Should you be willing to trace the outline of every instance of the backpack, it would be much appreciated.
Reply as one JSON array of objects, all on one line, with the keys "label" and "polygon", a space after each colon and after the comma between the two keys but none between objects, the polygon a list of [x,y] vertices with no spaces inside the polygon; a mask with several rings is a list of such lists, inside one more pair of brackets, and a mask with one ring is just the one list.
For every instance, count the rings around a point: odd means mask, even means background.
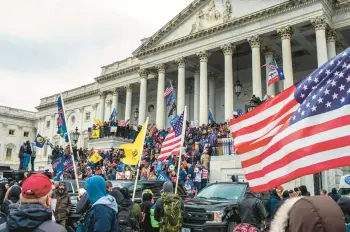
[{"label": "backpack", "polygon": [[134,203],[127,207],[118,207],[118,231],[121,232],[133,232],[136,227],[136,220],[133,214],[132,213],[132,209],[134,205]]},{"label": "backpack", "polygon": [[159,228],[159,224],[158,221],[155,220],[154,216],[155,204],[151,207],[150,212],[150,214],[151,224],[153,228]]},{"label": "backpack", "polygon": [[168,232],[177,232],[181,229],[182,223],[182,212],[181,208],[182,204],[182,200],[179,195],[175,194],[166,194],[162,196],[163,202],[164,214],[163,221],[161,227],[164,230]]}]

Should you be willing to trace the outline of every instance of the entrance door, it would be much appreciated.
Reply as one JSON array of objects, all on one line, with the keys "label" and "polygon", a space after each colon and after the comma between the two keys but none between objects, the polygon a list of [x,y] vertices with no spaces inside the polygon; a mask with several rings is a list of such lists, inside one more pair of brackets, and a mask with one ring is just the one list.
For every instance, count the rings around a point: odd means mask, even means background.
[{"label": "entrance door", "polygon": [[314,179],[314,193],[315,195],[319,195],[322,188],[323,188],[322,181],[322,173],[317,173],[313,175]]}]

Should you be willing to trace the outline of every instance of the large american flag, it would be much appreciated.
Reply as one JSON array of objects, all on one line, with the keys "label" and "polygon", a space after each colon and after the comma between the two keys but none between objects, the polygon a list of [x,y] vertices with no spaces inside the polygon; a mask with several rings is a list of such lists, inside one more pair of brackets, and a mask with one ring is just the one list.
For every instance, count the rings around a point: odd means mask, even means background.
[{"label": "large american flag", "polygon": [[164,95],[164,97],[166,97],[171,93],[173,92],[173,87],[171,82],[169,82],[169,84],[165,90]]},{"label": "large american flag", "polygon": [[158,158],[158,161],[162,161],[166,159],[171,155],[175,154],[179,154],[179,151],[182,145],[182,129],[184,122],[184,113],[182,113],[179,117],[179,119],[174,123],[172,128],[167,135],[164,140],[162,144],[162,146],[160,154]]},{"label": "large american flag", "polygon": [[264,191],[302,176],[319,172],[333,168],[350,165],[350,47],[320,67],[303,80],[258,107],[254,110],[236,119],[230,120],[230,129],[234,138],[236,152],[239,154],[246,178],[249,182],[251,189],[256,192]]}]

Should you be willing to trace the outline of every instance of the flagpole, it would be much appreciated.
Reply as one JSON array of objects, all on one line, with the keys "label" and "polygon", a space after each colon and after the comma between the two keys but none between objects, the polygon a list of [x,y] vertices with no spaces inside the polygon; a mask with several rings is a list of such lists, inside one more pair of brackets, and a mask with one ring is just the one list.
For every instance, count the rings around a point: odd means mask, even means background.
[{"label": "flagpole", "polygon": [[[78,194],[78,199],[80,199],[80,189],[78,179],[77,171],[75,163],[73,151],[73,147],[71,141],[70,135],[68,134],[67,133],[68,141],[68,142],[70,146],[70,150],[73,163],[74,174],[75,176],[76,183]],[[67,132],[68,133],[70,132],[68,124],[66,119],[64,101],[61,93],[60,96],[62,105],[63,113],[66,126]]]},{"label": "flagpole", "polygon": [[182,129],[182,133],[181,144],[179,152],[178,166],[176,182],[175,189],[175,194],[177,194],[178,185],[179,179],[180,168],[181,164],[182,156],[183,145],[184,141],[185,133],[187,118],[187,106],[185,106],[184,111],[184,115]]},{"label": "flagpole", "polygon": [[142,146],[140,150],[140,155],[138,164],[137,168],[137,172],[135,181],[134,186],[132,198],[132,201],[134,201],[136,193],[136,188],[138,181],[138,179],[140,171],[141,161],[142,157],[145,138],[147,132],[147,128],[149,117],[147,117],[146,122],[146,127],[144,131]]}]

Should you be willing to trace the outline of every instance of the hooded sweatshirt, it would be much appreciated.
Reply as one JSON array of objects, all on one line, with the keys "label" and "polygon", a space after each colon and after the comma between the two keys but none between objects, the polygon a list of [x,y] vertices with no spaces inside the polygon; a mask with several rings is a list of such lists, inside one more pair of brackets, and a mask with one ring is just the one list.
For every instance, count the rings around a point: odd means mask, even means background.
[{"label": "hooded sweatshirt", "polygon": [[86,185],[87,193],[89,200],[92,205],[88,213],[84,219],[84,231],[89,231],[110,232],[118,230],[118,222],[117,217],[118,207],[115,198],[107,194],[106,183],[104,179],[100,176],[93,176],[86,181]]},{"label": "hooded sweatshirt", "polygon": [[339,206],[330,198],[322,196],[314,196],[312,197],[291,198],[285,201],[285,203],[279,208],[271,225],[270,232],[345,232],[345,225],[344,216]]},{"label": "hooded sweatshirt", "polygon": [[8,194],[3,203],[1,207],[1,212],[3,212],[6,216],[9,212],[9,205],[11,204],[15,204],[19,202],[21,192],[21,188],[19,186],[15,185],[11,187]]}]

